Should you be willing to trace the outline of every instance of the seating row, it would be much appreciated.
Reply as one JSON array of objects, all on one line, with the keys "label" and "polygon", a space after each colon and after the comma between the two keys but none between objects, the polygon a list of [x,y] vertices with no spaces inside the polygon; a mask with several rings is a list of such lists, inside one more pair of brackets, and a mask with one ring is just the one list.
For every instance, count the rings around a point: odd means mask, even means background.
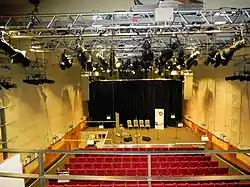
[{"label": "seating row", "polygon": [[[207,176],[214,175],[224,175],[228,174],[228,168],[226,167],[214,167],[206,168],[208,167],[203,167],[197,168],[199,167],[194,167],[192,168],[166,168],[152,169],[151,172],[152,176],[187,176],[192,175],[196,176],[207,175]],[[147,168],[126,168],[128,169],[120,168],[112,168],[110,169],[69,169],[71,175],[87,175],[108,176],[147,176],[148,172]]]},{"label": "seating row", "polygon": [[[103,162],[105,163],[95,162],[92,163],[88,162],[83,162],[77,163],[79,162],[75,162],[73,163],[65,164],[65,168],[71,168],[69,169],[76,168],[80,168],[91,169],[91,168],[95,169],[99,169],[104,168],[104,169],[109,168],[146,168],[148,167],[148,163],[146,162]],[[151,167],[152,168],[159,168],[178,167],[217,167],[218,165],[218,161],[182,161],[178,162],[176,161],[172,162],[166,161],[168,162],[152,162]]]},{"label": "seating row", "polygon": [[[85,156],[70,158],[69,161],[70,163],[77,162],[143,162],[147,161],[147,157],[145,156],[129,156],[123,155],[117,156],[113,155],[99,156],[95,155],[97,156],[90,155],[92,156]],[[158,161],[160,162],[169,161],[209,161],[211,160],[211,156],[207,156],[195,155],[193,156],[152,156],[151,160],[153,161],[151,162],[156,162]]]},{"label": "seating row", "polygon": [[130,147],[122,148],[80,148],[80,150],[87,151],[87,150],[92,151],[165,151],[172,150],[170,151],[177,150],[196,150],[200,149],[199,147],[195,146],[183,146],[185,147],[180,146],[174,147],[171,146],[167,147],[139,147],[131,148],[133,147],[128,148]]},{"label": "seating row", "polygon": [[[238,183],[233,183],[227,182],[229,183],[212,183],[194,184],[181,183],[179,184],[152,184],[152,187],[249,187],[250,185],[250,183],[242,183],[244,182]],[[138,183],[130,184],[119,184],[111,183],[109,184],[74,184],[56,185],[49,185],[46,187],[148,187],[148,184],[136,184]]]},{"label": "seating row", "polygon": [[223,175],[228,174],[229,167],[191,167],[189,168],[166,168],[152,169],[151,174],[152,172],[152,176],[173,176],[180,175],[187,176],[191,175],[198,176],[207,175],[205,176],[216,175]]}]

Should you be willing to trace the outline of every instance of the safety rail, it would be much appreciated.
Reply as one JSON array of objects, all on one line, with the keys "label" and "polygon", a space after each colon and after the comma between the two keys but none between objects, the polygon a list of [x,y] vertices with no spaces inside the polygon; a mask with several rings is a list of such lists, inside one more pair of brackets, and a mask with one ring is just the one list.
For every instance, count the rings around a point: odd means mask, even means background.
[{"label": "safety rail", "polygon": [[[151,186],[151,182],[162,181],[175,182],[208,181],[223,181],[246,180],[250,180],[250,175],[238,175],[216,176],[191,176],[173,177],[151,176],[151,160],[152,156],[171,155],[199,155],[203,154],[207,155],[211,154],[214,155],[225,154],[246,153],[250,153],[250,150],[222,150],[218,151],[212,150],[184,150],[152,151],[104,151],[96,150],[98,151],[90,150],[76,150],[72,151],[60,150],[32,150],[10,149],[0,149],[0,153],[38,153],[38,166],[39,164],[38,174],[24,174],[8,173],[0,172],[0,177],[12,178],[33,179],[39,179],[40,187],[45,187],[46,180],[52,179],[63,180],[96,181],[141,181],[148,182],[148,185]],[[89,155],[142,155],[147,156],[148,170],[148,176],[139,176],[135,177],[127,176],[98,176],[76,175],[63,175],[45,174],[44,165],[44,158],[45,154],[55,154],[76,155],[80,154]]]}]

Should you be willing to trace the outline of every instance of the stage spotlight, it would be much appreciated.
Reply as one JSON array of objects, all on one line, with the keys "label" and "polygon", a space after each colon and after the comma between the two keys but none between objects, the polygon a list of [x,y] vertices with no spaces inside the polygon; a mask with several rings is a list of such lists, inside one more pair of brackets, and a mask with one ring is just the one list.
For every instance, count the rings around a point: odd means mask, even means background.
[{"label": "stage spotlight", "polygon": [[189,69],[193,66],[197,66],[198,64],[198,60],[196,59],[200,54],[200,52],[198,51],[196,51],[190,55],[188,59],[186,59],[185,64],[186,64],[186,68]]},{"label": "stage spotlight", "polygon": [[171,59],[173,56],[173,50],[171,49],[166,49],[161,51],[161,55],[159,59],[161,64],[161,65],[165,65],[167,61]]},{"label": "stage spotlight", "polygon": [[185,68],[185,51],[183,47],[181,47],[178,53],[178,55],[176,59],[177,63],[177,69],[182,70],[180,69]]},{"label": "stage spotlight", "polygon": [[234,45],[219,52],[217,52],[214,58],[215,63],[214,67],[216,68],[220,65],[227,66],[230,61],[232,60],[233,56],[236,51],[241,49],[241,48],[245,47],[245,40],[241,40],[236,42],[235,41]]},{"label": "stage spotlight", "polygon": [[116,62],[115,65],[116,68],[119,69],[122,67],[123,63],[122,59],[119,58]]},{"label": "stage spotlight", "polygon": [[81,49],[77,49],[77,57],[78,61],[80,64],[83,70],[86,70],[87,66],[87,63],[88,59],[85,54],[85,52]]},{"label": "stage spotlight", "polygon": [[20,50],[16,49],[13,48],[10,44],[5,41],[3,37],[0,40],[0,49],[1,49],[9,55],[12,60],[13,63],[20,63],[24,66],[22,67],[26,67],[30,65],[30,61]]},{"label": "stage spotlight", "polygon": [[177,37],[177,40],[172,44],[170,45],[172,46],[170,46],[173,51],[176,51],[179,47],[180,49],[181,43],[180,41]]},{"label": "stage spotlight", "polygon": [[4,80],[5,81],[1,81],[0,84],[1,86],[7,90],[10,90],[12,88],[17,88],[17,85],[8,81]]},{"label": "stage spotlight", "polygon": [[149,41],[148,40],[144,40],[146,41],[142,44],[142,48],[145,50],[150,50],[151,49],[151,45]]},{"label": "stage spotlight", "polygon": [[67,56],[67,52],[65,49],[64,51],[61,55],[61,61],[59,63],[60,68],[63,70],[64,70],[68,69],[72,67],[72,60],[68,54]]},{"label": "stage spotlight", "polygon": [[123,70],[121,71],[131,71],[133,69],[133,65],[131,61],[132,60],[128,58],[128,59],[125,60],[121,69]]},{"label": "stage spotlight", "polygon": [[148,51],[143,51],[142,54],[142,60],[145,61],[153,61],[154,59],[154,53],[150,50]]},{"label": "stage spotlight", "polygon": [[109,66],[109,65],[103,58],[99,57],[98,58],[98,62],[100,66],[101,69],[105,71],[108,70]]},{"label": "stage spotlight", "polygon": [[137,57],[133,57],[132,60],[133,67],[135,71],[139,71],[140,70],[140,66],[141,64]]},{"label": "stage spotlight", "polygon": [[205,61],[204,60],[204,65],[206,65],[206,66],[210,64],[210,63],[213,64],[215,63],[215,58],[214,60],[216,53],[217,55],[217,51],[218,52],[216,48],[212,47],[212,49],[211,47],[208,53],[208,55]]},{"label": "stage spotlight", "polygon": [[44,84],[54,84],[55,82],[54,80],[46,79],[48,78],[44,75],[40,74],[36,74],[32,76],[28,76],[24,79],[23,80],[24,83],[35,85]]}]

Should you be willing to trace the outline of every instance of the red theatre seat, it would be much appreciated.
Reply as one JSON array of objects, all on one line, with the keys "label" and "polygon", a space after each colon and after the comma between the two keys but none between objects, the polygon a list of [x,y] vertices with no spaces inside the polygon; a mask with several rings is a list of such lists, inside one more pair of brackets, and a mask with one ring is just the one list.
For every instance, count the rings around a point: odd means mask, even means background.
[{"label": "red theatre seat", "polygon": [[176,187],[176,184],[164,184],[164,187]]},{"label": "red theatre seat", "polygon": [[225,183],[216,183],[215,182],[214,187],[227,187],[227,184]]},{"label": "red theatre seat", "polygon": [[180,187],[189,187],[189,184],[178,184],[175,186]]},{"label": "red theatre seat", "polygon": [[214,187],[214,184],[210,183],[212,184],[202,184],[201,187]]}]

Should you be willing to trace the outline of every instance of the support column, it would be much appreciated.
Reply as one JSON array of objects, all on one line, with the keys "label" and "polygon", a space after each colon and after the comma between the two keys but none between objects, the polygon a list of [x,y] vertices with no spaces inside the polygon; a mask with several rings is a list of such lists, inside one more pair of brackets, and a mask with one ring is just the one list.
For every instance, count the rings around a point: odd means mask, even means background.
[{"label": "support column", "polygon": [[[8,148],[7,145],[7,135],[6,126],[5,113],[4,108],[0,108],[0,121],[1,133],[2,147],[3,149],[7,149]],[[3,158],[4,160],[8,158],[8,153],[4,152],[3,153]]]},{"label": "support column", "polygon": [[151,154],[148,154],[147,159],[148,157],[148,187],[151,187],[152,186],[151,179],[151,175],[152,177],[151,172],[151,168],[152,170],[151,163]]}]

